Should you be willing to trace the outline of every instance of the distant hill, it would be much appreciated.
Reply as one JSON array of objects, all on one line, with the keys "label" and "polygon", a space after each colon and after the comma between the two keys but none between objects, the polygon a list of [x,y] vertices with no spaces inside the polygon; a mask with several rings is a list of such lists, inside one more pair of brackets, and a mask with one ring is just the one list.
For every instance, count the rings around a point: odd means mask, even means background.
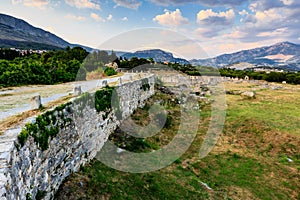
[{"label": "distant hill", "polygon": [[93,49],[82,45],[72,44],[53,34],[40,28],[36,28],[25,21],[5,14],[0,14],[0,48],[8,48],[31,49],[62,49],[68,46],[72,47],[76,46],[80,46],[89,51]]},{"label": "distant hill", "polygon": [[206,59],[202,59],[196,60],[198,59],[190,60],[191,64],[198,65],[204,65],[208,66],[221,67],[234,64],[234,63],[238,63],[245,62],[257,66],[272,66],[277,67],[282,69],[295,70],[300,71],[300,44],[295,44],[288,42],[282,42],[271,46],[267,46],[248,50],[245,50],[230,54],[225,54],[218,56],[214,58]]},{"label": "distant hill", "polygon": [[153,58],[154,61],[159,62],[171,62],[175,63],[176,62],[182,64],[189,64],[189,61],[186,60],[181,58],[175,58],[172,53],[163,51],[163,50],[158,49],[154,49],[152,50],[147,50],[137,51],[133,53],[126,53],[121,56],[128,59],[129,59],[133,57],[144,58],[146,59]]}]

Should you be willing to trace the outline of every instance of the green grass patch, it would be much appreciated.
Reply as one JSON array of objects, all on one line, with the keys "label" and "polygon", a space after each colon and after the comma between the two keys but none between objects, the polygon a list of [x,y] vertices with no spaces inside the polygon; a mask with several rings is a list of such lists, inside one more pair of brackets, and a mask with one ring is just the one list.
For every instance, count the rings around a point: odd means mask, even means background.
[{"label": "green grass patch", "polygon": [[[198,156],[200,147],[206,135],[211,117],[211,105],[200,104],[201,118],[197,136],[187,152],[168,167],[154,172],[139,174],[131,174],[114,170],[94,160],[78,172],[67,178],[57,194],[57,199],[172,199],[261,199],[265,200],[282,199],[299,199],[300,183],[300,162],[299,147],[300,141],[297,134],[299,127],[296,123],[299,102],[291,97],[290,92],[262,90],[257,93],[257,98],[253,100],[243,100],[237,95],[230,95],[227,99],[228,108],[226,121],[222,135],[212,152],[206,157],[200,160]],[[180,122],[180,108],[174,100],[174,96],[159,92],[149,100],[144,108],[136,110],[132,117],[135,122],[142,126],[147,126],[152,116],[147,112],[154,102],[159,102],[166,109],[171,122],[169,126],[163,128],[160,133],[152,137],[143,139],[138,139],[118,130],[109,138],[119,147],[134,152],[149,152],[160,148],[170,143],[177,132]],[[292,123],[292,128],[284,127],[287,123]],[[207,189],[204,184],[208,185],[212,190]],[[291,96],[300,95],[296,93]]]}]

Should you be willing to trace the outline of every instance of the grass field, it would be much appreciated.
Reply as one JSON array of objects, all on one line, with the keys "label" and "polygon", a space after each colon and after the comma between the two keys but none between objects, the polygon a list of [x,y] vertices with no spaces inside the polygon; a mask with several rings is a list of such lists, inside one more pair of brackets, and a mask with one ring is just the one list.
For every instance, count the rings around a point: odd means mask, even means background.
[{"label": "grass field", "polygon": [[[253,83],[225,83],[225,90],[256,91],[256,99],[243,99],[238,95],[227,95],[227,114],[223,132],[212,152],[205,158],[199,160],[199,150],[206,133],[210,119],[210,105],[201,105],[201,119],[197,136],[187,152],[171,165],[158,171],[140,174],[134,174],[117,171],[108,167],[95,159],[79,171],[66,179],[56,195],[56,199],[267,199],[300,199],[300,86],[285,85],[281,88],[274,90],[269,87],[265,88]],[[168,124],[158,135],[144,140],[134,138],[119,130],[110,136],[110,140],[121,147],[135,152],[147,152],[158,149],[170,142],[176,133],[180,119],[180,110],[177,104],[167,103],[174,97],[160,93],[149,100],[149,105],[142,109],[137,110],[132,117],[139,124],[146,125],[149,118],[147,110],[151,104],[159,99],[163,99],[163,103],[170,117]]]}]

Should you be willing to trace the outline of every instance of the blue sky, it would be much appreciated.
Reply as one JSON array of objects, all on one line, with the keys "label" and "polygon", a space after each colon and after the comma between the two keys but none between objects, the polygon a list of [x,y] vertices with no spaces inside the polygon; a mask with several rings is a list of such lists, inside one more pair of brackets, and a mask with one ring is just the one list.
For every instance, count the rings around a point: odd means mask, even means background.
[{"label": "blue sky", "polygon": [[[184,0],[101,0],[1,0],[0,12],[22,19],[37,27],[47,30],[72,43],[77,43],[95,48],[113,38],[123,33],[150,27],[165,30],[170,30],[168,37],[174,40],[165,42],[166,48],[186,58],[197,58],[210,57],[225,53],[267,45],[285,41],[300,43],[300,1],[294,0]],[[129,38],[126,45],[126,38],[122,38],[124,43],[119,50],[132,50]],[[151,48],[164,48],[155,41],[155,36],[153,35]],[[206,53],[200,53],[195,44],[202,48]],[[175,42],[176,34],[183,35]],[[138,39],[141,35],[132,34]],[[111,49],[118,48],[112,45]]]}]

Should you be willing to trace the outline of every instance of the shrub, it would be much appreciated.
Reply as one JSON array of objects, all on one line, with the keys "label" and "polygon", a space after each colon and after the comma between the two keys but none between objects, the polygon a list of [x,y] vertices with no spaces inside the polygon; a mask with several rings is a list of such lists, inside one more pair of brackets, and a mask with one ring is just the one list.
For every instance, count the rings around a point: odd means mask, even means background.
[{"label": "shrub", "polygon": [[107,68],[106,68],[104,72],[106,76],[112,76],[117,74],[117,73],[114,68],[109,67]]}]

